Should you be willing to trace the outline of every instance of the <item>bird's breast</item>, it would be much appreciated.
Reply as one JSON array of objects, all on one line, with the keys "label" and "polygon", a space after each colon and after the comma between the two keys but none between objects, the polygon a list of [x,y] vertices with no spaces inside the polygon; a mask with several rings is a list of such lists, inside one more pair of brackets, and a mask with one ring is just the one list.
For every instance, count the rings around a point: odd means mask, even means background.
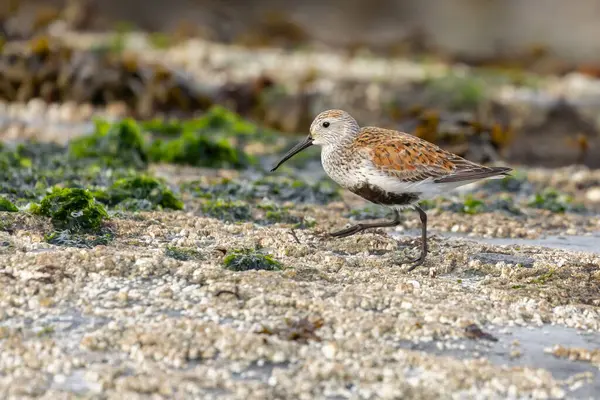
[{"label": "bird's breast", "polygon": [[323,149],[321,156],[322,164],[325,171],[329,177],[341,186],[345,188],[350,188],[355,186],[358,184],[367,183],[367,178],[362,167],[361,160],[350,156],[351,155],[338,154],[334,151]]}]

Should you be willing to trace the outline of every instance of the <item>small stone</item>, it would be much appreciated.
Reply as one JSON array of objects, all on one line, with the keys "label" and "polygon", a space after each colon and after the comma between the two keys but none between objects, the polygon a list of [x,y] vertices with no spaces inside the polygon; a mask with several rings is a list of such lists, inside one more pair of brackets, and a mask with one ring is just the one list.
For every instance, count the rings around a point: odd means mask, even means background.
[{"label": "small stone", "polygon": [[324,356],[328,359],[334,359],[337,351],[336,344],[331,342],[326,344],[322,347],[322,352]]},{"label": "small stone", "polygon": [[600,203],[600,187],[594,187],[589,189],[588,189],[585,196],[588,201],[595,203]]}]

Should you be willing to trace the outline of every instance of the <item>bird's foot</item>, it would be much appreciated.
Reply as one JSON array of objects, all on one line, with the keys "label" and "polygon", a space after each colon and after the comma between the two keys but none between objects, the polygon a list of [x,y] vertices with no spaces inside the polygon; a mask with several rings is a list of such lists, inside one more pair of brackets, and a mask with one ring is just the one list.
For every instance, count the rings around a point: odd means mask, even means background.
[{"label": "bird's foot", "polygon": [[366,228],[362,224],[357,224],[341,230],[333,232],[328,234],[328,236],[333,237],[342,238],[350,236],[360,232]]},{"label": "bird's foot", "polygon": [[426,257],[426,254],[422,252],[419,256],[415,258],[410,258],[400,263],[403,264],[412,264],[407,270],[408,272],[412,271],[417,267],[423,264]]},{"label": "bird's foot", "polygon": [[428,246],[421,246],[420,248],[421,252],[418,256],[413,258],[409,258],[405,260],[398,261],[398,264],[404,265],[405,264],[412,264],[407,270],[407,272],[413,271],[415,268],[423,264],[428,252]]}]

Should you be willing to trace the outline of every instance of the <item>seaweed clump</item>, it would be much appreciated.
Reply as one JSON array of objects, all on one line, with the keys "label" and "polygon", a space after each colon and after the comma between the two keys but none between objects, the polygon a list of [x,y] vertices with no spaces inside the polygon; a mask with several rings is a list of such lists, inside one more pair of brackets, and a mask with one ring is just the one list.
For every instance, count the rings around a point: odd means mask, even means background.
[{"label": "seaweed clump", "polygon": [[283,224],[292,224],[294,229],[304,229],[313,227],[316,225],[316,221],[313,217],[296,215],[290,212],[292,208],[291,206],[281,206],[275,203],[257,203],[257,208],[264,211],[264,215],[260,218],[258,222],[265,225],[282,223]]},{"label": "seaweed clump", "polygon": [[253,183],[253,197],[260,198],[269,198],[269,199],[283,202],[288,201],[293,201],[297,203],[310,203],[323,204],[340,199],[340,195],[339,191],[329,179],[322,179],[312,185],[301,180],[282,176],[278,177],[269,176],[258,180]]},{"label": "seaweed clump", "polygon": [[153,133],[157,133],[169,136],[176,136],[188,131],[216,134],[222,134],[240,136],[262,136],[266,133],[253,124],[236,113],[231,111],[224,107],[217,105],[210,108],[205,114],[200,117],[183,121],[176,120],[168,121],[157,119],[141,122],[143,129]]},{"label": "seaweed clump", "polygon": [[502,192],[516,193],[523,192],[528,192],[532,190],[532,186],[530,182],[528,182],[526,174],[520,171],[514,171],[512,174],[501,179],[490,179],[486,181],[482,184],[482,188],[487,190],[493,193]]},{"label": "seaweed clump", "polygon": [[236,249],[229,252],[222,261],[225,268],[234,271],[264,270],[273,271],[283,269],[283,264],[269,256],[262,253],[254,249]]},{"label": "seaweed clump", "polygon": [[18,212],[18,208],[9,200],[3,197],[0,197],[0,212]]},{"label": "seaweed clump", "polygon": [[264,139],[263,131],[253,124],[238,115],[222,107],[214,107],[202,117],[185,121],[161,121],[156,119],[144,122],[138,122],[130,118],[117,122],[97,121],[94,133],[71,141],[70,154],[74,160],[89,159],[98,159],[110,167],[133,167],[139,169],[145,169],[150,161],[197,166],[201,167],[242,168],[252,164],[256,161],[241,148],[246,139],[257,138]]},{"label": "seaweed clump", "polygon": [[456,211],[466,214],[473,215],[485,212],[487,211],[485,204],[482,200],[475,198],[471,195],[467,195],[463,200],[462,203],[454,203],[451,207],[452,209],[456,209]]},{"label": "seaweed clump", "polygon": [[148,155],[145,148],[144,139],[139,125],[133,119],[126,119],[119,122],[111,123],[104,121],[97,121],[95,132],[91,135],[86,136],[73,140],[70,145],[70,154],[75,159],[99,159],[106,165],[113,167],[131,167],[142,169],[146,167],[148,162]]},{"label": "seaweed clump", "polygon": [[554,189],[548,188],[543,191],[537,193],[531,197],[528,203],[529,207],[548,210],[554,213],[575,212],[580,212],[585,211],[585,207],[580,204],[575,204],[572,197],[568,195],[560,193]]},{"label": "seaweed clump", "polygon": [[54,188],[53,191],[44,197],[39,206],[34,206],[32,210],[34,214],[42,215],[50,218],[53,225],[56,229],[63,230],[68,230],[73,232],[88,231],[96,231],[100,229],[104,221],[109,217],[107,212],[103,206],[97,202],[91,192],[88,190],[76,188]]},{"label": "seaweed clump", "polygon": [[202,204],[201,209],[205,215],[224,221],[231,222],[249,220],[252,216],[250,207],[248,203],[240,201],[223,200],[219,199],[217,200],[209,200]]},{"label": "seaweed clump", "polygon": [[[156,139],[149,148],[149,156],[152,161],[191,165],[201,167],[242,168],[253,164],[254,160],[240,148],[244,138],[258,138],[263,139],[262,131],[257,126],[242,118],[237,114],[219,106],[214,106],[204,115],[200,118],[182,122],[162,122],[155,120],[141,123],[145,130],[167,136],[178,136],[170,140]],[[233,137],[239,142],[237,146],[228,141]]]},{"label": "seaweed clump", "polygon": [[159,180],[149,176],[142,175],[129,178],[123,178],[116,181],[113,184],[102,196],[100,200],[112,206],[131,211],[146,210],[153,210],[158,208],[167,209],[182,210],[184,206],[183,202],[163,183]]},{"label": "seaweed clump", "polygon": [[224,177],[220,181],[209,183],[195,181],[185,184],[182,190],[187,190],[197,197],[212,199],[233,198],[251,200],[259,200],[266,199],[279,202],[292,201],[296,203],[303,203],[324,204],[341,198],[339,190],[329,179],[323,179],[313,184],[307,183],[303,181],[284,176],[269,176],[256,180],[250,181],[232,180]]},{"label": "seaweed clump", "polygon": [[169,141],[164,141],[157,139],[152,145],[149,151],[150,159],[155,162],[160,162],[189,165],[201,167],[222,167],[241,168],[250,165],[250,157],[241,150],[236,148],[225,138],[221,138],[217,139],[210,137],[206,134],[190,131],[185,131],[179,138]]},{"label": "seaweed clump", "polygon": [[199,251],[189,248],[180,247],[172,246],[167,246],[165,250],[165,256],[181,261],[199,260],[202,259],[202,255]]},{"label": "seaweed clump", "polygon": [[92,193],[88,190],[77,188],[54,188],[52,192],[45,196],[39,205],[33,205],[31,211],[35,214],[49,217],[56,231],[45,236],[46,241],[52,244],[77,247],[92,247],[102,244],[108,244],[113,237],[113,233],[104,226],[105,221],[110,217],[104,207],[96,201]]}]

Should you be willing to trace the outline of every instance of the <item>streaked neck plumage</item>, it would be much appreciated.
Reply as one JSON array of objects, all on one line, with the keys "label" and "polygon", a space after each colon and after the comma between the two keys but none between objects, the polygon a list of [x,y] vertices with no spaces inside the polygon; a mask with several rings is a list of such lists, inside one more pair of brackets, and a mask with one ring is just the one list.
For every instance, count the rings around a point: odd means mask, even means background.
[{"label": "streaked neck plumage", "polygon": [[357,172],[356,168],[360,168],[360,157],[356,152],[352,150],[355,138],[360,134],[360,129],[357,124],[355,127],[351,126],[347,127],[347,131],[339,135],[337,140],[331,143],[323,143],[321,151],[321,159],[323,167],[327,174],[335,181],[343,187],[348,188],[356,184],[355,180]]}]

